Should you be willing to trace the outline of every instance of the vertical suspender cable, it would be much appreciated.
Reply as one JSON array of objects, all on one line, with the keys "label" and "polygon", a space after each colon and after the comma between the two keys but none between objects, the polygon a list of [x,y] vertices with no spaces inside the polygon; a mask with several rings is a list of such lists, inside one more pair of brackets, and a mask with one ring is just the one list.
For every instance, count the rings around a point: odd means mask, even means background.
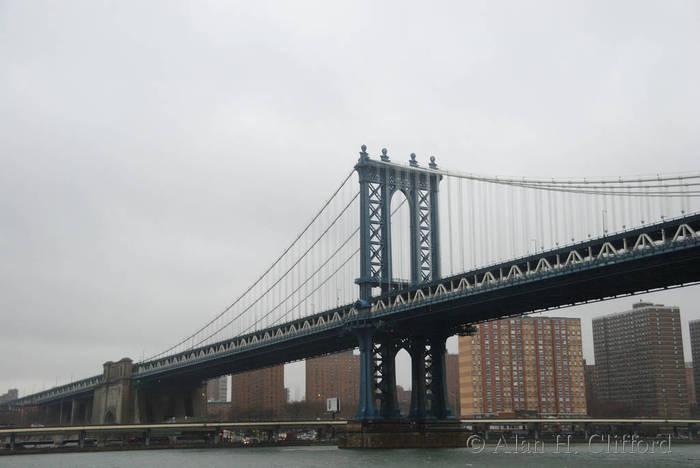
[{"label": "vertical suspender cable", "polygon": [[651,198],[649,194],[649,189],[648,185],[646,185],[644,191],[645,189],[645,193],[646,207],[647,213],[646,217],[649,223],[653,223],[654,221],[653,211],[652,207]]},{"label": "vertical suspender cable", "polygon": [[681,185],[680,190],[682,195],[678,198],[678,204],[680,208],[681,215],[685,215],[685,186],[682,181],[682,180],[679,176],[678,179],[678,183]]},{"label": "vertical suspender cable", "polygon": [[512,185],[508,185],[507,189],[508,189],[510,201],[508,217],[510,222],[511,230],[511,258],[516,258],[517,255],[515,242],[516,240],[516,221],[515,217],[516,215],[514,199],[514,195],[515,189]]},{"label": "vertical suspender cable", "polygon": [[484,187],[485,194],[484,198],[485,202],[487,216],[485,226],[486,252],[482,264],[485,265],[492,263],[492,257],[493,253],[492,246],[494,233],[493,224],[493,212],[491,209],[492,196],[491,198],[492,187],[493,187],[491,183],[487,183]]},{"label": "vertical suspender cable", "polygon": [[494,253],[495,255],[494,243],[495,237],[497,233],[495,223],[495,214],[493,210],[493,195],[494,183],[489,183],[485,185],[486,195],[485,197],[488,216],[487,231],[486,238],[488,239],[486,256],[484,264],[488,265],[494,263]]},{"label": "vertical suspender cable", "polygon": [[619,230],[617,226],[616,214],[617,210],[617,205],[620,200],[620,196],[616,194],[621,191],[615,190],[617,193],[611,196],[611,225],[610,232],[616,232]]},{"label": "vertical suspender cable", "polygon": [[459,250],[461,261],[461,268],[460,272],[466,271],[465,257],[464,238],[464,220],[463,197],[463,192],[462,188],[463,184],[463,180],[461,178],[457,179],[458,183],[458,209],[457,207],[459,222]]},{"label": "vertical suspender cable", "polygon": [[547,223],[550,229],[550,236],[548,244],[551,248],[554,244],[554,218],[553,214],[552,195],[552,191],[548,189],[547,193],[548,205],[548,212]]},{"label": "vertical suspender cable", "polygon": [[473,180],[469,180],[468,183],[470,203],[471,207],[470,212],[471,221],[470,219],[471,240],[470,244],[471,258],[471,263],[474,269],[476,266],[476,232],[475,199],[475,193],[474,186],[475,182]]},{"label": "vertical suspender cable", "polygon": [[527,214],[527,189],[524,187],[522,187],[520,200],[521,204],[520,213],[520,227],[522,230],[522,241],[523,239],[522,249],[524,253],[529,253],[529,245],[527,223],[528,223]]},{"label": "vertical suspender cable", "polygon": [[573,242],[575,238],[575,224],[574,222],[575,214],[573,202],[574,193],[569,192],[567,197],[569,202],[569,211],[566,217],[569,221],[569,230],[570,234],[569,239]]},{"label": "vertical suspender cable", "polygon": [[627,212],[625,215],[625,225],[623,225],[623,228],[631,227],[635,225],[634,206],[631,191],[631,187],[628,186],[626,199],[627,203]]},{"label": "vertical suspender cable", "polygon": [[600,226],[601,213],[600,200],[600,196],[597,192],[594,196],[595,198],[595,203],[594,224],[595,228],[594,233],[596,236],[599,235],[599,231],[598,227]]},{"label": "vertical suspender cable", "polygon": [[450,275],[454,274],[453,265],[453,240],[452,231],[453,227],[452,218],[452,208],[451,183],[452,177],[447,176],[447,188],[448,210],[448,241],[449,249],[448,247],[449,267]]},{"label": "vertical suspender cable", "polygon": [[488,264],[489,250],[488,240],[490,235],[490,215],[488,201],[488,183],[482,183],[480,186],[480,208],[482,215],[480,220],[481,226],[481,235],[483,247],[479,264],[481,266]]},{"label": "vertical suspender cable", "polygon": [[536,220],[536,234],[537,238],[535,244],[535,248],[538,252],[540,250],[540,246],[544,244],[543,239],[544,223],[544,219],[541,200],[542,200],[542,190],[535,190]]},{"label": "vertical suspender cable", "polygon": [[[661,186],[661,190],[660,191],[662,195],[658,197],[659,213],[660,220],[664,218],[664,206],[665,198],[667,198],[663,195],[665,192],[665,185],[661,180],[661,178],[659,174],[657,174],[658,181]],[[659,191],[658,189],[656,190]]]}]

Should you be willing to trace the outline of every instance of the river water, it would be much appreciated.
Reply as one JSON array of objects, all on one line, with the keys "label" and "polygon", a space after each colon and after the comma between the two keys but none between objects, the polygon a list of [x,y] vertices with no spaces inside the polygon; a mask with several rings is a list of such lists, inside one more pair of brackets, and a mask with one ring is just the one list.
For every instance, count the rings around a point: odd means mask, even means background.
[{"label": "river water", "polygon": [[673,445],[669,454],[664,450],[653,453],[607,453],[606,447],[592,447],[582,444],[574,444],[569,447],[547,447],[534,453],[513,453],[513,448],[506,449],[490,445],[478,454],[469,448],[447,449],[350,450],[343,450],[330,446],[262,448],[176,449],[87,453],[73,453],[9,456],[0,456],[0,467],[50,467],[54,468],[113,467],[166,467],[170,468],[201,467],[270,467],[290,468],[329,467],[335,468],[364,466],[387,468],[421,467],[430,466],[434,468],[451,467],[580,467],[661,466],[700,466],[700,445]]}]

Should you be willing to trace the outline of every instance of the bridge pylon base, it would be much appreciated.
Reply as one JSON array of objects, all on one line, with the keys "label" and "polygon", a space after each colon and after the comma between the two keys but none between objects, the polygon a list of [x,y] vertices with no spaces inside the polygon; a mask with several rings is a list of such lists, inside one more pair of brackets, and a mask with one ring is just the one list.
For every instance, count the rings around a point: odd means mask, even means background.
[{"label": "bridge pylon base", "polygon": [[346,426],[338,429],[338,448],[378,448],[382,449],[391,448],[441,448],[464,447],[471,432],[467,431],[462,423],[452,419],[450,420],[425,420],[421,421],[403,420],[350,420]]}]

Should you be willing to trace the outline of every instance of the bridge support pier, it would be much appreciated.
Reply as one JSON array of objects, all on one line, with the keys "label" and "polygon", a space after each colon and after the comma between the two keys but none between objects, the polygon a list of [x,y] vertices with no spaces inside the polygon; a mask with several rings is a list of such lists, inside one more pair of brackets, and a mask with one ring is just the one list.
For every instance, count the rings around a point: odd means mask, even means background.
[{"label": "bridge support pier", "polygon": [[355,330],[354,333],[358,340],[360,355],[360,390],[358,411],[356,417],[358,419],[375,419],[378,415],[375,403],[375,386],[374,375],[373,350],[374,328],[366,327]]},{"label": "bridge support pier", "polygon": [[347,425],[338,428],[338,448],[417,448],[464,447],[469,436],[463,425],[458,420],[425,420],[419,421],[404,419],[379,419],[375,420],[361,420],[349,421]]},{"label": "bridge support pier", "polygon": [[103,366],[103,381],[95,388],[93,400],[92,422],[96,424],[124,424],[133,422],[132,394],[133,386],[131,378],[133,367],[131,359],[124,358],[115,363],[108,360]]},{"label": "bridge support pier", "polygon": [[60,425],[60,405],[53,404],[46,407],[46,411],[45,420],[47,421],[47,425]]},{"label": "bridge support pier", "polygon": [[396,355],[400,348],[397,342],[390,338],[385,338],[375,345],[375,358],[374,362],[375,372],[379,380],[376,384],[378,392],[378,398],[380,401],[380,409],[379,413],[380,417],[385,419],[398,418],[401,416],[398,404],[398,400],[396,384],[395,359]]},{"label": "bridge support pier", "polygon": [[451,411],[448,405],[446,378],[446,364],[445,360],[446,350],[446,342],[447,336],[443,334],[434,334],[429,339],[429,355],[430,367],[426,371],[426,378],[429,382],[426,386],[429,393],[428,397],[430,400],[430,416],[437,419],[446,419],[451,417]]},{"label": "bridge support pier", "polygon": [[409,342],[408,351],[411,358],[412,380],[412,386],[411,401],[409,415],[409,419],[420,420],[425,419],[427,415],[426,386],[425,372],[425,355],[426,339],[423,337],[416,337]]},{"label": "bridge support pier", "polygon": [[[145,388],[138,386],[132,379],[133,365],[131,359],[125,358],[115,363],[110,361],[104,364],[104,371],[102,382],[96,387],[92,403],[92,422],[96,424],[120,424],[161,422],[169,418],[201,417],[206,415],[206,390],[202,383],[198,381],[160,383],[156,386]],[[75,421],[80,407],[79,402],[74,399],[71,414],[71,423]]]},{"label": "bridge support pier", "polygon": [[447,335],[440,333],[436,333],[427,337],[421,336],[410,338],[408,347],[412,362],[412,384],[411,407],[409,415],[410,419],[423,419],[427,418],[446,419],[451,417],[451,411],[447,402],[446,367],[445,360],[446,350],[445,346]]},{"label": "bridge support pier", "polygon": [[133,419],[134,423],[158,423],[174,418],[178,420],[195,417],[206,417],[206,386],[199,381],[189,382],[163,384],[157,387],[139,388],[134,388],[132,393]]},{"label": "bridge support pier", "polygon": [[75,399],[71,401],[71,406],[70,421],[69,423],[71,426],[76,424],[78,419],[79,405],[79,400]]},{"label": "bridge support pier", "polygon": [[395,358],[400,348],[400,342],[390,336],[378,333],[376,329],[369,327],[362,327],[354,331],[357,338],[360,351],[360,394],[358,411],[356,417],[358,419],[390,419],[401,418],[398,402],[396,383]]},{"label": "bridge support pier", "polygon": [[[368,326],[354,329],[360,347],[360,401],[356,419],[338,432],[339,448],[398,448],[421,447],[463,447],[468,435],[460,422],[452,418],[447,402],[445,359],[447,333],[437,332],[405,339],[403,343],[392,334],[379,331],[373,327]],[[395,359],[397,352],[403,345],[407,348],[412,360],[412,391],[409,419],[401,419],[396,394]]]}]

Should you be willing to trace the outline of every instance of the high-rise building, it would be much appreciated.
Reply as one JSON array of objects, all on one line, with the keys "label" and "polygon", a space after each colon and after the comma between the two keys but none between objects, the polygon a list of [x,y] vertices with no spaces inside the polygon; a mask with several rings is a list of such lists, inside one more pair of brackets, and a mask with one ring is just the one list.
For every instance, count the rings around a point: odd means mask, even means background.
[{"label": "high-rise building", "polygon": [[519,317],[487,322],[478,325],[473,335],[459,337],[459,385],[461,414],[465,416],[488,415],[507,417],[530,415],[579,416],[586,414],[586,406],[580,320],[575,318]]},{"label": "high-rise building", "polygon": [[693,363],[691,362],[686,362],[685,365],[686,382],[686,386],[688,393],[688,402],[691,415],[692,414],[697,405],[696,398],[696,394],[694,374]]},{"label": "high-rise building", "polygon": [[284,365],[278,365],[270,367],[259,369],[232,375],[231,392],[231,399],[232,417],[237,418],[271,419],[280,416],[286,400],[286,394],[284,384]]},{"label": "high-rise building", "polygon": [[410,412],[411,394],[411,389],[406,389],[402,386],[397,384],[396,389],[397,387],[397,399],[401,415],[406,415]]},{"label": "high-rise building", "polygon": [[592,415],[592,411],[593,411],[597,404],[597,384],[595,376],[595,365],[586,363],[584,358],[584,377],[586,401],[586,407],[589,415]]},{"label": "high-rise building", "polygon": [[695,403],[697,406],[697,399],[700,394],[700,320],[694,320],[689,322],[690,339],[693,369],[693,370],[695,401],[689,399],[691,404]]},{"label": "high-rise building", "polygon": [[352,350],[333,354],[306,360],[306,402],[317,402],[319,408],[326,408],[326,398],[339,398],[340,408],[339,416],[352,417],[357,410],[359,398],[359,386],[360,364],[359,355],[355,355]]},{"label": "high-rise building", "polygon": [[207,400],[211,402],[222,402],[227,401],[228,380],[228,376],[222,376],[209,380],[207,383]]},{"label": "high-rise building", "polygon": [[618,411],[624,411],[626,416],[677,418],[688,417],[688,401],[679,308],[640,302],[633,305],[632,310],[609,315],[593,320],[593,338],[599,399]]},{"label": "high-rise building", "polygon": [[446,374],[447,401],[453,415],[460,415],[459,383],[459,373],[458,354],[445,354]]}]

